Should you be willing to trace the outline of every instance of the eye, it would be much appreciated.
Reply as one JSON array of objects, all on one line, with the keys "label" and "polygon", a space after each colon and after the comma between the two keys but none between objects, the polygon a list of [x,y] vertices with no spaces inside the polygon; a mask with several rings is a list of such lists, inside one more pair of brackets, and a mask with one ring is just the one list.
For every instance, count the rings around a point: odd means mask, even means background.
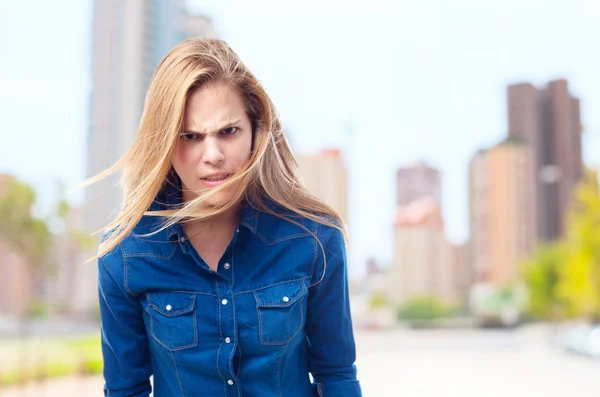
[{"label": "eye", "polygon": [[200,134],[190,133],[185,133],[180,135],[180,139],[185,142],[189,142],[199,140],[200,138]]},{"label": "eye", "polygon": [[238,127],[229,127],[224,129],[220,132],[224,135],[228,135],[227,136],[233,135],[238,131]]}]

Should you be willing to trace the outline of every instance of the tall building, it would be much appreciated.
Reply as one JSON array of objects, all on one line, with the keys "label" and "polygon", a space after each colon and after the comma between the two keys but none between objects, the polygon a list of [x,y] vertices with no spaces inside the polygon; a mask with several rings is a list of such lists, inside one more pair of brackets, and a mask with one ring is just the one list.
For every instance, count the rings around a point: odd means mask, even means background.
[{"label": "tall building", "polygon": [[507,87],[509,136],[521,139],[532,147],[533,160],[530,172],[533,177],[536,212],[536,234],[539,239],[545,241],[555,240],[563,235],[565,215],[575,186],[582,175],[583,169],[581,143],[580,101],[571,95],[566,80],[550,81],[545,88],[539,89],[528,83],[511,85]]},{"label": "tall building", "polygon": [[412,201],[410,205],[398,208],[394,224],[394,259],[387,276],[388,280],[388,296],[393,302],[398,303],[417,297],[432,296],[447,302],[456,302],[464,298],[461,288],[459,272],[462,264],[458,249],[446,240],[444,232],[444,224],[439,206],[436,200],[430,197],[426,197]]},{"label": "tall building", "polygon": [[437,201],[438,204],[441,203],[441,197],[440,172],[424,163],[425,162],[418,162],[413,165],[408,167],[398,169],[396,174],[397,182],[397,206],[403,207],[408,205],[414,201],[426,197],[430,197]]},{"label": "tall building", "polygon": [[471,258],[474,268],[476,281],[488,282],[500,286],[520,279],[520,263],[536,246],[535,209],[533,177],[530,171],[534,157],[529,146],[514,138],[510,138],[488,150],[481,150],[475,155],[470,164],[469,192],[470,200]]},{"label": "tall building", "polygon": [[342,157],[340,150],[336,149],[325,149],[315,155],[301,155],[296,157],[299,165],[299,171],[306,187],[312,194],[336,210],[340,216],[344,224],[348,225],[348,195],[347,170]]},{"label": "tall building", "polygon": [[[112,165],[123,156],[137,132],[149,82],[158,63],[171,47],[190,35],[215,35],[211,19],[187,15],[184,0],[105,0],[94,2],[92,57],[92,88],[90,100],[90,120],[88,138],[87,176],[93,176]],[[118,186],[118,176],[114,176],[90,187],[87,192],[87,206],[86,227],[93,232],[98,230],[114,219],[120,207],[123,194]]]}]

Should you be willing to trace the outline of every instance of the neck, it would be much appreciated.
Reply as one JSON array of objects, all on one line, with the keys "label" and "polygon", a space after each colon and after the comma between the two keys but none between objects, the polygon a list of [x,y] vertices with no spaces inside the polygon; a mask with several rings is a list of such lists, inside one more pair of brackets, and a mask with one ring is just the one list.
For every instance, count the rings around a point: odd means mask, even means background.
[{"label": "neck", "polygon": [[234,207],[234,208],[205,220],[197,220],[183,223],[183,228],[188,238],[192,238],[196,236],[211,235],[226,233],[226,234],[233,233],[239,221],[240,213],[240,207]]}]

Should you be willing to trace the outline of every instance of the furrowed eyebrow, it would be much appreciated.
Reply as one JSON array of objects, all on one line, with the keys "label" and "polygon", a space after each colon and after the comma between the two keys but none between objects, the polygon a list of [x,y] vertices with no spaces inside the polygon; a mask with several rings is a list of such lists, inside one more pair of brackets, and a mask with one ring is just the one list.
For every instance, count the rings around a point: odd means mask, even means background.
[{"label": "furrowed eyebrow", "polygon": [[[234,126],[239,123],[240,123],[241,120],[236,120],[236,121],[228,123],[219,128],[215,131],[213,132],[218,132],[223,130]],[[182,134],[194,134],[205,135],[208,133],[204,132],[195,131],[187,128],[183,130]]]}]

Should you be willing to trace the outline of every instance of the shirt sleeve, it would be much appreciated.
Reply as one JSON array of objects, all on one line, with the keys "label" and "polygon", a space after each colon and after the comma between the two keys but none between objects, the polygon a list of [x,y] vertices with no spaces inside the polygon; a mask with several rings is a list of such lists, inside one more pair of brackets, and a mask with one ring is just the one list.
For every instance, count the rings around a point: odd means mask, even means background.
[{"label": "shirt sleeve", "polygon": [[317,264],[321,264],[313,278],[319,279],[323,275],[322,281],[309,289],[307,317],[307,335],[309,350],[309,369],[314,379],[315,396],[326,397],[357,397],[362,396],[361,388],[356,376],[357,372],[355,365],[356,351],[353,333],[348,290],[346,251],[345,244],[342,234],[337,229],[327,228],[324,237],[319,236],[326,255],[326,266],[323,270],[323,257],[321,249],[317,246]]},{"label": "shirt sleeve", "polygon": [[[130,293],[125,290],[123,281],[113,275],[118,274],[123,274],[122,256],[120,251],[98,260],[98,283],[101,323],[102,350],[104,363],[104,395],[115,397],[148,397],[151,392],[151,385],[149,379],[152,373],[149,351],[141,304]],[[117,268],[112,272],[108,270]]]}]

